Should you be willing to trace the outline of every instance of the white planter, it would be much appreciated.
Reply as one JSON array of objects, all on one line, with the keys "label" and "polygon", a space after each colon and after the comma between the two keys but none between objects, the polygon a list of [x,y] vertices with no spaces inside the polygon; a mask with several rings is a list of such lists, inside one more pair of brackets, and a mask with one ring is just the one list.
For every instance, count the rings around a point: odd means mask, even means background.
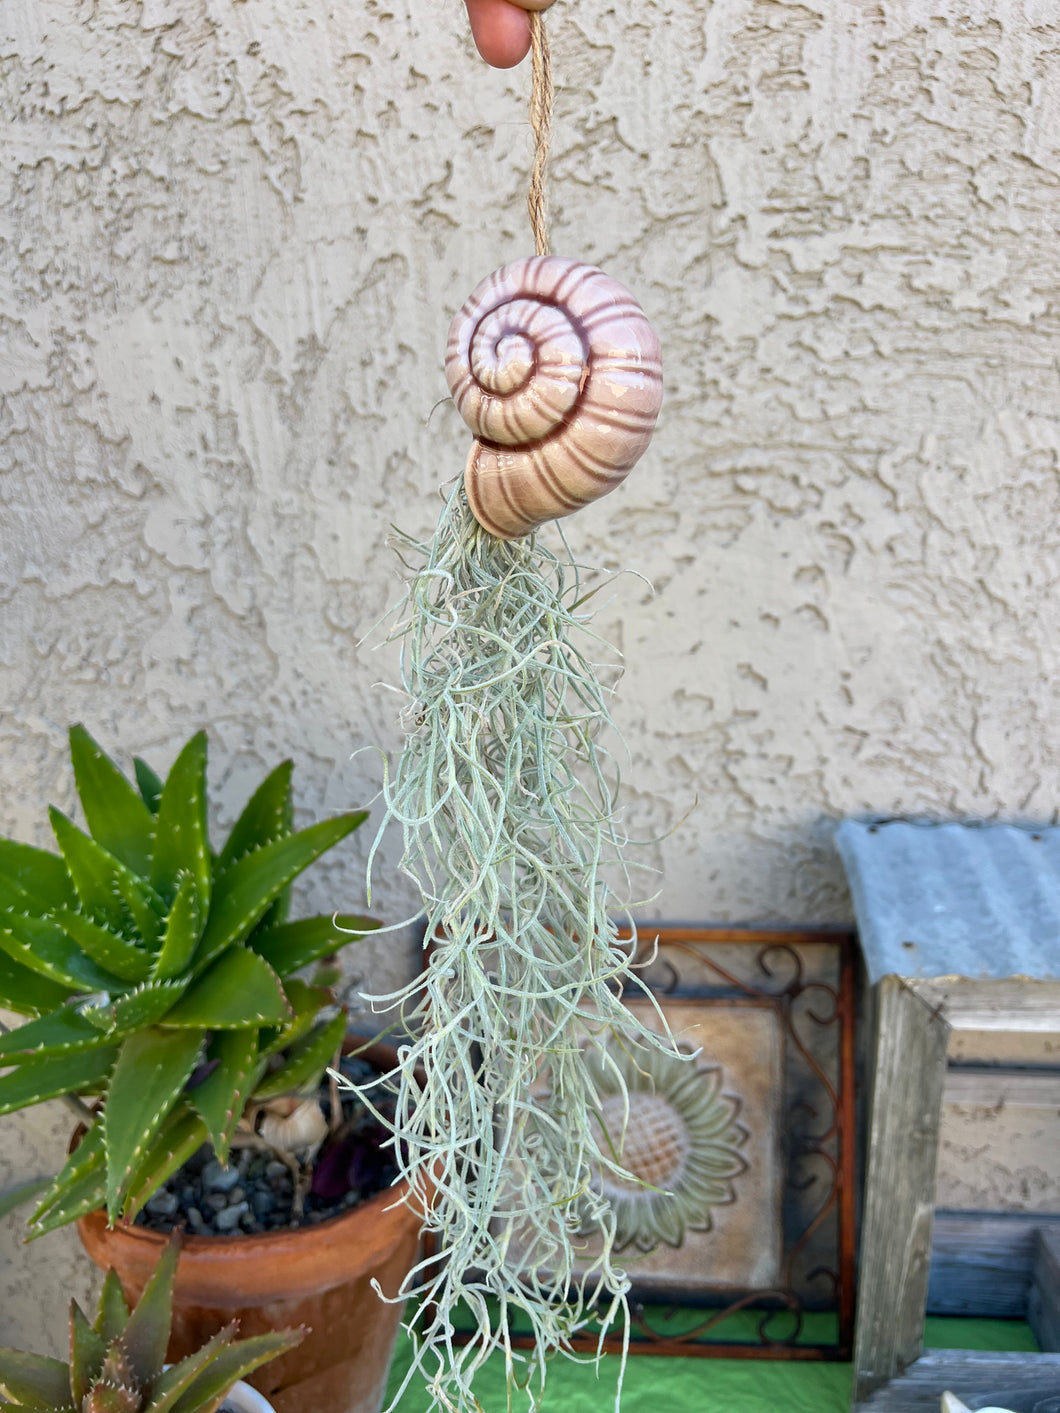
[{"label": "white planter", "polygon": [[239,1381],[232,1388],[221,1407],[221,1413],[274,1413],[273,1407],[262,1394],[243,1381]]},{"label": "white planter", "polygon": [[[941,1413],[973,1413],[966,1404],[949,1391],[942,1393]],[[981,1408],[978,1413],[1010,1413],[1012,1411],[993,1406]]]}]

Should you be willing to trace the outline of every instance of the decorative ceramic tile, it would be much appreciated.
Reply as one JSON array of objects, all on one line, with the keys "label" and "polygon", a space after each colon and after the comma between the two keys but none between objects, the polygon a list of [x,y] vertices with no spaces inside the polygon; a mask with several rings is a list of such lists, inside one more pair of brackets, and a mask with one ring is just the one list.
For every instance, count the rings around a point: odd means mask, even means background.
[{"label": "decorative ceramic tile", "polygon": [[[666,1073],[634,1090],[638,1075],[626,1076],[631,1092],[630,1117],[620,1155],[623,1165],[646,1185],[612,1181],[604,1185],[616,1209],[621,1260],[639,1293],[660,1297],[690,1291],[703,1284],[766,1288],[780,1279],[783,1158],[780,1136],[782,1095],[783,1036],[779,1018],[771,1002],[690,1000],[667,1005],[667,1015],[675,1038],[686,1051],[701,1051],[695,1059],[670,1061]],[[662,1031],[651,1003],[639,1001],[630,1006],[651,1029]],[[697,1156],[697,1127],[706,1131]],[[615,1113],[615,1133],[621,1134],[621,1113]],[[700,1079],[689,1085],[689,1070]]]}]

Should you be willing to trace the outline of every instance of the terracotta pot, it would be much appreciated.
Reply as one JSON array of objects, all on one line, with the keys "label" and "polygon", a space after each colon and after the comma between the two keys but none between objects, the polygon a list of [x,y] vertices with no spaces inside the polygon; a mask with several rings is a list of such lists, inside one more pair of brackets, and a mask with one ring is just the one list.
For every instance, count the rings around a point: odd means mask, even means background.
[{"label": "terracotta pot", "polygon": [[[400,1201],[403,1185],[382,1193],[346,1213],[316,1225],[253,1236],[185,1237],[175,1278],[172,1333],[167,1356],[171,1362],[187,1356],[235,1317],[243,1337],[298,1324],[308,1329],[302,1344],[251,1374],[248,1381],[268,1397],[277,1413],[379,1413],[402,1307],[379,1300],[370,1283],[376,1278],[385,1294],[393,1296],[418,1255],[419,1217]],[[168,1238],[139,1226],[107,1228],[102,1210],[79,1219],[78,1230],[89,1257],[101,1268],[115,1267],[130,1302],[139,1298]]]},{"label": "terracotta pot", "polygon": [[[308,1332],[300,1345],[249,1375],[248,1382],[269,1397],[276,1413],[378,1413],[384,1399],[389,1365],[403,1307],[381,1301],[370,1284],[376,1279],[387,1296],[394,1296],[419,1253],[421,1219],[400,1200],[408,1188],[402,1183],[344,1214],[315,1225],[255,1235],[184,1237],[175,1280],[169,1360],[184,1358],[235,1317],[243,1337],[302,1324]],[[79,1234],[89,1256],[100,1268],[116,1268],[129,1301],[138,1299],[168,1237],[138,1226],[108,1228],[101,1209],[78,1220]],[[393,1045],[350,1034],[343,1045],[385,1072],[395,1067],[397,1051]]]}]

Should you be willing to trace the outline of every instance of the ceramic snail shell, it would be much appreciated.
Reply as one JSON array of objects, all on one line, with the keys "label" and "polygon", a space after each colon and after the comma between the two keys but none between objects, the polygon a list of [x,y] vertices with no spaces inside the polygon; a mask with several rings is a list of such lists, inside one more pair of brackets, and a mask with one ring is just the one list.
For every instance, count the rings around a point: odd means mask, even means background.
[{"label": "ceramic snail shell", "polygon": [[495,271],[478,285],[451,323],[446,358],[446,377],[456,405],[475,437],[465,471],[465,486],[471,509],[484,528],[501,539],[517,539],[548,520],[569,514],[618,486],[650,442],[662,397],[660,345],[638,302],[622,285],[590,265],[551,255],[522,258]]}]

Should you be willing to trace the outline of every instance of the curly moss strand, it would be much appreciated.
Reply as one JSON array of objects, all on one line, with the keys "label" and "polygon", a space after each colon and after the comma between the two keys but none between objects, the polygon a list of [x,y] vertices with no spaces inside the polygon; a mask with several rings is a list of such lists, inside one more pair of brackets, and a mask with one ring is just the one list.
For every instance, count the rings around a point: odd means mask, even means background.
[{"label": "curly moss strand", "polygon": [[[471,1383],[492,1350],[503,1350],[510,1387],[525,1387],[537,1408],[551,1351],[574,1356],[569,1340],[596,1314],[603,1331],[619,1320],[628,1342],[627,1278],[613,1263],[614,1218],[590,1180],[601,1169],[628,1178],[611,1151],[601,1152],[591,1121],[602,1103],[580,1048],[587,1035],[638,1034],[640,1042],[669,1049],[669,1043],[636,1022],[620,1000],[634,946],[620,943],[608,913],[607,865],[622,867],[610,757],[594,740],[610,720],[598,671],[572,640],[575,633],[590,637],[579,572],[535,541],[499,542],[478,527],[459,485],[449,497],[434,536],[424,545],[405,540],[403,558],[411,573],[399,635],[409,734],[395,773],[384,777],[385,819],[402,826],[402,869],[420,888],[435,949],[425,974],[376,1004],[398,1009],[418,1039],[401,1050],[394,1135],[398,1165],[418,1198],[434,1193],[427,1220],[443,1259],[414,1269],[401,1295],[421,1297],[413,1367],[425,1375],[436,1408],[465,1413],[479,1408]],[[536,1344],[527,1355],[512,1349],[509,1318],[517,1311],[527,1318]],[[455,1345],[452,1314],[462,1299],[476,1322],[470,1344]],[[603,1237],[599,1255],[585,1260],[585,1226]],[[534,1087],[545,1071],[550,1092],[545,1103]]]}]

